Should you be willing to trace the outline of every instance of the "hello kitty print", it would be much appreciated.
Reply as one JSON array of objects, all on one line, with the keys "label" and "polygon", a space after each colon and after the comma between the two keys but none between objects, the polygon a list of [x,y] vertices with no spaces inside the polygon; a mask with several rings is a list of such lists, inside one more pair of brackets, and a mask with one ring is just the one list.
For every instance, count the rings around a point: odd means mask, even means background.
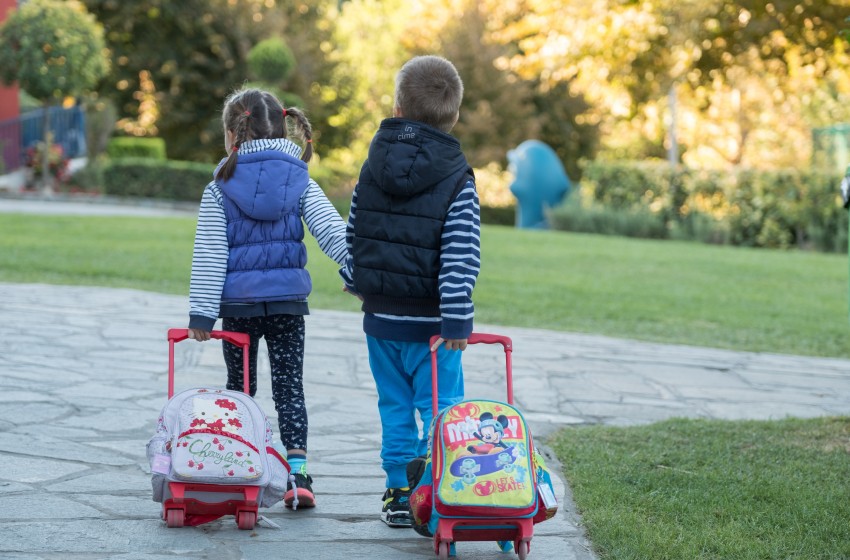
[{"label": "hello kitty print", "polygon": [[224,397],[214,399],[206,398],[196,398],[191,400],[192,410],[189,415],[191,419],[190,428],[203,428],[238,433],[243,426],[242,419],[243,415],[234,401]]},{"label": "hello kitty print", "polygon": [[198,389],[196,394],[184,401],[180,409],[179,434],[172,444],[172,476],[179,480],[191,480],[215,478],[221,481],[232,480],[236,483],[258,478],[263,475],[258,446],[251,441],[254,430],[251,415],[245,413],[245,403],[241,403],[241,394],[237,393]]}]

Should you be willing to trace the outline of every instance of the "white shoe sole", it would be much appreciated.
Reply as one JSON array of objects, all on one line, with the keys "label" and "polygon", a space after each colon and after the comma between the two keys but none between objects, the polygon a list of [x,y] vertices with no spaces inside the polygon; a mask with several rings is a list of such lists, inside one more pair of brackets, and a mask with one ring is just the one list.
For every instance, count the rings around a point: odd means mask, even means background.
[{"label": "white shoe sole", "polygon": [[409,515],[403,514],[388,515],[388,514],[382,512],[381,517],[382,521],[386,524],[391,527],[404,527],[409,528],[413,526],[412,519]]}]

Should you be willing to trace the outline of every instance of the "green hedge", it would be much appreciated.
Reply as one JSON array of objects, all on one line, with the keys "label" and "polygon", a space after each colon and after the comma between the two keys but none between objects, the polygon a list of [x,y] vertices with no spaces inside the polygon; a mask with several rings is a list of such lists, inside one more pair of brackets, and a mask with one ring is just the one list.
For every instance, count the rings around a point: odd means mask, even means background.
[{"label": "green hedge", "polygon": [[510,206],[500,207],[480,205],[480,217],[481,223],[487,224],[498,225],[512,226],[516,224],[516,207],[512,205]]},{"label": "green hedge", "polygon": [[669,237],[669,232],[663,217],[650,211],[646,207],[634,206],[623,209],[613,209],[595,203],[587,206],[582,206],[579,202],[577,197],[569,197],[566,202],[548,214],[548,221],[554,229],[570,231],[643,238],[663,239]]},{"label": "green hedge", "polygon": [[164,139],[152,137],[112,137],[107,144],[107,155],[111,158],[120,158],[135,157],[162,160],[166,160],[166,145]]},{"label": "green hedge", "polygon": [[143,158],[122,158],[108,161],[103,170],[103,186],[104,194],[116,196],[137,197],[186,201],[200,201],[204,188],[212,179],[213,166],[205,163],[166,160],[162,161]]},{"label": "green hedge", "polygon": [[[595,211],[600,207],[613,211],[636,212],[648,210],[663,219],[669,237],[747,246],[780,248],[795,247],[841,252],[847,250],[848,214],[842,207],[839,193],[840,176],[806,169],[718,171],[695,170],[682,167],[672,167],[665,162],[617,162],[593,161],[585,166],[580,188],[583,201]],[[570,228],[555,216],[575,211],[565,206],[552,210],[552,227]]]}]

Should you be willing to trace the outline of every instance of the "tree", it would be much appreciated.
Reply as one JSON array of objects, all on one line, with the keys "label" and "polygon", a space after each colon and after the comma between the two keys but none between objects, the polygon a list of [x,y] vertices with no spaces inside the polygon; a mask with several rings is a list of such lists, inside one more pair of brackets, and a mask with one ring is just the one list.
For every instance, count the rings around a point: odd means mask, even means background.
[{"label": "tree", "polygon": [[642,3],[625,0],[517,0],[489,8],[502,11],[501,26],[492,31],[504,42],[519,47],[508,63],[519,75],[552,83],[568,82],[572,93],[584,96],[593,106],[581,120],[600,122],[606,154],[617,157],[644,157],[664,152],[668,92],[672,89],[678,93],[683,159],[691,165],[712,166],[748,165],[766,167],[797,166],[811,148],[810,127],[850,119],[850,96],[845,48],[837,39],[840,24],[850,13],[846,0],[734,0],[648,0]]},{"label": "tree", "polygon": [[149,0],[141,3],[116,0],[85,0],[90,10],[104,24],[106,40],[115,61],[113,71],[100,89],[100,93],[115,101],[120,118],[119,125],[127,134],[159,136],[165,139],[169,158],[215,162],[221,156],[222,136],[220,117],[223,101],[228,94],[244,85],[248,78],[247,55],[252,46],[282,26],[283,22],[273,0]]},{"label": "tree", "polygon": [[66,96],[79,96],[94,87],[108,71],[109,61],[106,54],[102,28],[78,1],[31,0],[12,12],[0,29],[0,80],[7,84],[17,81],[21,88],[44,104],[43,150],[41,182],[42,188],[49,192],[53,189],[48,171],[50,148],[49,121],[49,107]]},{"label": "tree", "polygon": [[[395,74],[407,58],[409,52],[403,45],[404,35],[414,23],[410,18],[410,10],[413,3],[402,0],[352,0],[342,3],[339,8],[331,7],[325,12],[323,26],[328,31],[320,46],[330,66],[322,81],[311,88],[311,100],[317,104],[318,119],[310,119],[320,134],[321,145],[328,149],[324,163],[350,185],[338,185],[344,189],[351,187],[367,154],[369,143],[383,119],[392,115]],[[299,54],[299,69],[303,62]]]},{"label": "tree", "polygon": [[512,4],[497,0],[424,0],[416,3],[417,9],[409,19],[416,23],[403,36],[411,51],[418,53],[441,53],[453,62],[462,76],[465,86],[461,117],[453,132],[461,141],[465,152],[476,168],[494,164],[504,169],[507,151],[528,139],[539,139],[553,148],[573,178],[580,177],[579,160],[595,156],[598,140],[598,126],[594,123],[580,123],[578,117],[592,108],[580,94],[571,93],[566,81],[554,83],[537,75],[517,73],[508,63],[519,51],[516,41],[506,40],[500,31],[521,16],[510,11]]},{"label": "tree", "polygon": [[248,54],[248,63],[253,74],[261,81],[269,83],[285,83],[291,75],[296,63],[292,52],[282,39],[274,37],[262,41],[253,47]]},{"label": "tree", "polygon": [[286,107],[295,106],[304,109],[304,100],[299,96],[289,91],[288,83],[296,67],[296,61],[292,52],[282,38],[275,37],[263,40],[248,51],[247,61],[251,74],[258,82],[246,85],[267,91],[276,96]]},{"label": "tree", "polygon": [[475,167],[483,167],[492,162],[498,162],[503,169],[507,163],[507,152],[526,140],[540,137],[541,122],[537,116],[533,102],[533,85],[516,77],[513,73],[501,70],[495,66],[495,61],[506,54],[506,48],[489,40],[486,33],[486,17],[474,1],[467,0],[463,14],[444,28],[440,34],[442,38],[442,54],[454,64],[462,78],[464,85],[464,94],[459,120],[452,133],[460,139],[469,163]]}]

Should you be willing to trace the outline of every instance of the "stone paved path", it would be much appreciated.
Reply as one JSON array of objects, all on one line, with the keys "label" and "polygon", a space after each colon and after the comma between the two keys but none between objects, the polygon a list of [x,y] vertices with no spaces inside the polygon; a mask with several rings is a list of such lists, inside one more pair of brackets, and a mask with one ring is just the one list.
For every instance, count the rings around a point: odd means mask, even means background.
[{"label": "stone paved path", "polygon": [[[61,558],[229,558],[259,559],[284,557],[400,559],[433,557],[429,542],[410,531],[386,528],[377,518],[383,477],[378,460],[379,438],[376,398],[357,313],[317,311],[307,319],[306,388],[311,424],[311,467],[319,502],[316,510],[292,512],[276,506],[262,513],[281,528],[259,527],[253,532],[239,531],[230,517],[199,528],[167,529],[159,518],[160,506],[150,500],[149,471],[144,450],[167,392],[167,328],[184,324],[185,298],[129,290],[0,284],[0,535],[0,557],[8,559]],[[484,327],[477,329],[513,337],[516,398],[541,443],[557,428],[581,423],[640,424],[674,416],[757,419],[850,413],[850,362],[669,346],[546,331]],[[536,526],[531,559],[593,560],[561,477],[555,485],[563,506],[555,520]],[[177,387],[223,384],[219,342],[177,344]],[[493,374],[504,370],[501,348],[479,345],[465,353],[468,395],[500,398],[503,387],[492,382]],[[505,559],[491,543],[460,543],[459,559]],[[274,411],[269,395],[267,362],[261,360],[259,401],[267,413]]]}]

